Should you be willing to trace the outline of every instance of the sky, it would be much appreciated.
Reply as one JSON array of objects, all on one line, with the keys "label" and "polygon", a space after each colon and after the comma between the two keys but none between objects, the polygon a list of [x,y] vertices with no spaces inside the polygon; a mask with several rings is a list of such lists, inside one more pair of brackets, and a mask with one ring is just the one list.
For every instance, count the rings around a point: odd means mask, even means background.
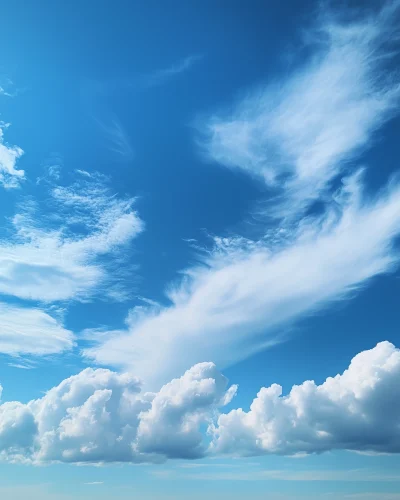
[{"label": "sky", "polygon": [[400,1],[317,1],[150,1],[22,2],[1,1],[0,115],[0,497],[5,500],[99,500],[114,497],[122,500],[239,499],[248,496],[256,500],[400,500],[400,344],[398,300],[400,289],[400,168],[398,164],[400,119]]}]

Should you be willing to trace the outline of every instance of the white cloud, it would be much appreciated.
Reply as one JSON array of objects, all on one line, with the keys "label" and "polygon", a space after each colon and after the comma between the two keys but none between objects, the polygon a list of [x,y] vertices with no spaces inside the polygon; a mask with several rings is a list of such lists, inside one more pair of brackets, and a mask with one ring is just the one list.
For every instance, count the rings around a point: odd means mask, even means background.
[{"label": "white cloud", "polygon": [[81,373],[63,381],[60,385],[52,389],[41,399],[30,402],[27,406],[35,417],[38,429],[35,439],[35,449],[30,457],[36,461],[95,462],[108,461],[126,461],[133,460],[131,444],[135,436],[138,423],[138,414],[149,405],[146,400],[139,397],[140,385],[136,378],[128,374],[118,374],[105,370],[86,369]]},{"label": "white cloud", "polygon": [[[106,271],[112,267],[111,256],[117,253],[138,234],[143,230],[143,224],[133,208],[134,199],[122,199],[115,196],[104,184],[104,180],[101,176],[93,174],[88,178],[81,179],[70,186],[52,186],[47,204],[46,211],[40,211],[36,203],[26,202],[12,220],[13,236],[0,240],[0,293],[26,299],[46,302],[73,299],[88,299],[96,288],[96,293],[107,290],[108,296],[123,297],[123,290],[119,287],[117,271],[111,275]],[[104,261],[104,256],[108,256],[108,261]]]},{"label": "white cloud", "polygon": [[109,150],[116,154],[125,161],[132,161],[134,155],[134,151],[128,133],[121,122],[116,115],[113,114],[109,121],[96,120],[96,122],[102,131],[106,139]]},{"label": "white cloud", "polygon": [[18,187],[21,181],[25,177],[24,171],[17,168],[17,160],[22,156],[23,152],[21,148],[17,146],[10,146],[4,142],[4,131],[8,125],[0,122],[0,184],[7,188],[13,188]]},{"label": "white cloud", "polygon": [[322,469],[312,470],[308,469],[298,470],[287,469],[277,470],[248,470],[245,463],[238,465],[242,470],[236,471],[219,471],[213,470],[214,464],[210,467],[211,470],[206,472],[202,471],[183,473],[175,470],[163,471],[155,470],[154,475],[158,478],[181,480],[214,481],[291,481],[312,482],[316,481],[355,482],[400,482],[400,474],[381,473],[365,468],[341,470],[343,469],[330,470]]},{"label": "white cloud", "polygon": [[[169,458],[198,458],[223,454],[245,456],[273,453],[278,454],[318,453],[338,449],[392,453],[400,453],[400,432],[398,424],[400,416],[400,351],[388,342],[382,342],[372,349],[358,354],[344,373],[328,379],[318,387],[312,380],[293,387],[288,396],[282,396],[282,388],[275,384],[268,388],[262,388],[247,413],[240,408],[221,415],[221,409],[231,401],[236,392],[237,386],[228,387],[227,379],[220,374],[213,363],[202,363],[194,366],[181,377],[168,383],[156,393],[141,393],[141,383],[129,373],[118,374],[106,369],[87,369],[65,380],[41,398],[27,403],[7,402],[0,405],[0,456],[3,460],[45,463],[54,461],[74,463],[129,462],[159,463]],[[305,476],[293,471],[264,471],[265,478],[280,480],[315,480],[310,471]],[[340,472],[319,471],[318,480],[351,480],[351,474]],[[367,478],[374,481],[399,480],[399,476],[374,475]]]},{"label": "white cloud", "polygon": [[324,194],[330,183],[347,165],[347,161],[362,149],[370,145],[375,131],[396,112],[400,94],[398,75],[385,74],[385,66],[391,53],[391,42],[397,39],[397,13],[399,1],[388,3],[379,14],[375,13],[361,21],[348,24],[341,23],[339,17],[325,14],[324,18],[310,38],[314,45],[314,53],[307,64],[293,73],[286,81],[268,84],[249,91],[246,97],[234,105],[231,110],[213,116],[200,126],[203,136],[202,146],[207,157],[230,168],[236,168],[263,179],[274,191],[277,203],[269,208],[269,215],[296,216],[314,200]]},{"label": "white cloud", "polygon": [[3,96],[11,97],[12,95],[5,90],[1,85],[0,87],[0,95],[5,95]]},{"label": "white cloud", "polygon": [[155,72],[145,78],[148,86],[158,85],[162,84],[174,77],[189,70],[193,65],[203,57],[202,55],[192,55],[187,57],[175,64],[171,65],[171,66]]},{"label": "white cloud", "polygon": [[17,89],[11,79],[2,77],[1,79],[0,77],[0,96],[11,97],[11,98],[17,96],[18,94],[22,89]]},{"label": "white cloud", "polygon": [[362,199],[360,175],[348,179],[328,211],[321,216],[307,219],[291,231],[285,242],[276,247],[268,241],[248,242],[242,239],[226,240],[219,244],[203,266],[187,270],[182,282],[169,292],[171,307],[141,307],[131,313],[126,331],[103,333],[99,339],[99,344],[85,350],[84,354],[99,363],[131,369],[145,380],[156,385],[162,383],[198,362],[211,358],[221,368],[230,365],[277,340],[278,334],[289,323],[324,306],[331,301],[341,299],[361,286],[372,277],[391,270],[398,261],[398,254],[392,247],[395,238],[400,232],[400,187],[394,186],[373,200],[367,202]]},{"label": "white cloud", "polygon": [[348,369],[341,375],[328,379],[319,386],[312,381],[307,381],[298,386],[293,386],[288,396],[282,396],[282,387],[276,384],[266,388],[262,388],[252,403],[248,412],[239,409],[220,416],[217,424],[213,429],[214,441],[211,447],[213,453],[224,453],[243,456],[273,453],[277,454],[318,453],[329,450],[340,449],[394,453],[400,453],[400,436],[398,423],[400,418],[400,351],[388,342],[382,342],[373,349],[361,353],[354,357]]},{"label": "white cloud", "polygon": [[150,409],[140,415],[140,422],[138,430],[138,449],[143,452],[156,454],[173,458],[195,458],[203,455],[205,451],[202,434],[199,429],[202,422],[207,422],[211,410],[228,403],[234,397],[237,386],[233,386],[226,392],[227,380],[218,371],[213,363],[202,363],[194,366],[178,379],[173,380],[161,388],[154,398]]},{"label": "white cloud", "polygon": [[0,404],[0,458],[13,461],[27,461],[38,463],[57,461],[74,463],[89,462],[160,462],[167,458],[190,457],[200,457],[206,452],[199,426],[209,423],[213,412],[231,398],[234,392],[234,387],[226,391],[227,380],[216,369],[212,363],[204,363],[194,367],[178,379],[171,381],[156,394],[148,393],[140,394],[140,382],[129,373],[119,374],[103,369],[94,370],[89,368],[65,380],[58,386],[50,390],[43,398],[32,401],[25,405],[15,402]]},{"label": "white cloud", "polygon": [[[14,356],[27,355],[46,355],[55,354],[70,350],[74,344],[74,337],[72,332],[64,328],[59,321],[40,309],[20,307],[0,303],[0,353]],[[12,366],[28,369],[33,367],[28,363],[12,364]]]},{"label": "white cloud", "polygon": [[0,405],[0,456],[6,450],[10,450],[12,456],[9,458],[13,458],[14,454],[13,450],[21,450],[31,447],[33,443],[33,437],[36,431],[36,426],[34,418],[32,414],[29,410],[26,405],[16,402],[11,402]]},{"label": "white cloud", "polygon": [[[84,351],[84,355],[98,363],[132,369],[145,380],[157,386],[196,363],[209,358],[223,368],[277,341],[279,334],[293,322],[360,288],[372,277],[393,270],[400,256],[392,246],[400,231],[400,186],[393,182],[373,200],[363,197],[362,171],[355,171],[344,179],[342,189],[333,194],[329,182],[344,170],[345,160],[369,142],[371,135],[394,111],[400,87],[378,70],[390,54],[390,40],[396,24],[394,18],[399,2],[395,2],[373,17],[351,24],[339,24],[330,17],[318,28],[322,47],[307,66],[274,91],[262,89],[238,105],[229,121],[212,118],[208,126],[210,134],[207,149],[216,160],[264,176],[267,181],[280,186],[285,199],[296,217],[265,227],[263,237],[256,242],[242,237],[216,239],[215,247],[202,265],[185,270],[183,279],[168,292],[169,306],[135,310],[125,330],[102,333],[99,343]],[[323,202],[322,215],[305,217],[300,209],[306,207],[313,198]],[[274,197],[272,201],[282,216],[283,203]],[[156,374],[151,366],[159,367]]]}]

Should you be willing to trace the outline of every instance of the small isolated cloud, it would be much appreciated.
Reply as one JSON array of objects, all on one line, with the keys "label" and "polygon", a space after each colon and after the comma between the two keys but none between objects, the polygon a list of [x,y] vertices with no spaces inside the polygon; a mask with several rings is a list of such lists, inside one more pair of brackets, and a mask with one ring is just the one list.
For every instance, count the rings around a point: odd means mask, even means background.
[{"label": "small isolated cloud", "polygon": [[24,179],[25,175],[24,171],[17,168],[17,160],[23,155],[23,150],[17,146],[11,146],[6,143],[4,139],[4,132],[8,126],[7,124],[0,122],[0,183],[5,188],[15,188],[19,186],[21,181]]},{"label": "small isolated cloud", "polygon": [[33,366],[19,363],[8,363],[8,366],[19,369],[29,370],[34,368]]},{"label": "small isolated cloud", "polygon": [[180,61],[166,68],[156,71],[152,74],[144,78],[147,82],[147,86],[152,86],[159,85],[165,83],[172,78],[178,75],[187,71],[197,62],[202,59],[203,55],[191,55]]},{"label": "small isolated cloud", "polygon": [[[166,84],[175,78],[189,70],[199,60],[204,56],[198,55],[191,55],[170,66],[150,73],[132,77],[125,79],[120,79],[92,82],[87,82],[83,89],[83,92],[88,102],[92,101],[98,103],[98,98],[104,97],[113,92],[117,91],[126,90],[138,92]],[[110,151],[115,154],[116,158],[124,162],[131,162],[135,155],[132,139],[126,127],[115,113],[109,110],[109,103],[108,99],[104,111],[99,113],[99,106],[95,106],[91,114],[96,124],[104,139],[103,145]]]},{"label": "small isolated cloud", "polygon": [[15,88],[13,82],[8,78],[0,78],[0,95],[8,97],[15,97],[16,96],[18,92]]},{"label": "small isolated cloud", "polygon": [[84,484],[86,485],[101,485],[105,483],[101,481],[92,481],[94,482],[88,482]]},{"label": "small isolated cloud", "polygon": [[38,185],[44,182],[49,184],[53,184],[54,182],[58,182],[61,178],[62,175],[63,161],[62,155],[58,153],[52,153],[43,163],[44,174],[36,178],[36,184]]},{"label": "small isolated cloud", "polygon": [[0,87],[0,95],[9,96],[7,97],[12,97],[12,94],[8,93],[1,85]]},{"label": "small isolated cloud", "polygon": [[109,150],[117,155],[121,159],[125,161],[131,161],[134,156],[134,151],[128,134],[122,123],[114,113],[108,121],[96,120],[96,121],[106,140],[105,145]]},{"label": "small isolated cloud", "polygon": [[[316,453],[339,449],[385,453],[400,453],[400,350],[388,342],[381,342],[373,349],[357,354],[345,372],[317,386],[312,380],[293,387],[287,396],[282,396],[282,388],[277,384],[261,389],[247,412],[241,409],[221,413],[225,405],[231,402],[237,390],[236,386],[228,387],[228,381],[212,363],[202,363],[194,366],[182,376],[166,384],[156,393],[141,393],[141,383],[131,374],[89,368],[65,380],[41,398],[27,403],[7,402],[0,405],[0,458],[6,461],[37,463],[59,462],[78,463],[125,462],[142,463],[160,463],[169,458],[189,459],[223,455],[248,456],[267,454],[294,455]],[[309,471],[304,477],[294,471],[263,471],[264,478],[279,480],[336,480],[352,480],[351,473],[319,471],[316,477]],[[375,476],[375,481],[400,480],[399,476]],[[217,472],[215,479],[221,474],[225,479],[237,473]]]}]

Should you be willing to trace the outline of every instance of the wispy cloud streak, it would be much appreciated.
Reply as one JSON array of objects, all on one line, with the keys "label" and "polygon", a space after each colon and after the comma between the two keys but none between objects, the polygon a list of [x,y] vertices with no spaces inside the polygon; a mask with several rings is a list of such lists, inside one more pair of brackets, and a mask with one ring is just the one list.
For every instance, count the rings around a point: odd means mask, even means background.
[{"label": "wispy cloud streak", "polygon": [[[323,41],[311,63],[281,86],[283,90],[262,89],[234,108],[233,120],[221,122],[213,118],[207,127],[212,131],[207,144],[210,154],[219,161],[261,176],[283,196],[275,199],[274,214],[284,218],[265,228],[265,235],[257,241],[241,237],[217,238],[214,247],[199,265],[184,271],[182,280],[170,286],[167,295],[171,305],[136,309],[128,318],[126,330],[102,334],[99,344],[85,350],[84,355],[98,363],[128,368],[156,385],[201,361],[211,359],[223,368],[279,341],[282,331],[296,321],[361,288],[370,278],[395,269],[400,257],[394,243],[400,232],[400,185],[394,181],[380,193],[369,199],[365,197],[362,170],[346,173],[341,190],[334,192],[329,188],[331,180],[344,171],[348,158],[367,144],[372,132],[391,115],[398,97],[398,83],[380,72],[381,64],[392,55],[389,37],[393,32],[397,2],[375,16],[355,22],[339,24],[328,15],[324,25],[319,25],[319,34]],[[324,207],[320,215],[304,217],[304,210],[313,199],[323,200]],[[158,366],[157,374],[150,366]]]},{"label": "wispy cloud streak", "polygon": [[187,57],[179,62],[168,67],[157,71],[143,78],[143,81],[148,83],[146,84],[150,86],[160,85],[165,83],[169,80],[189,70],[194,64],[202,59],[203,55],[193,55]]},{"label": "wispy cloud streak", "polygon": [[270,204],[268,214],[280,217],[298,216],[315,200],[324,195],[330,184],[348,165],[348,161],[372,143],[374,132],[396,112],[400,94],[398,76],[387,69],[395,52],[395,44],[398,37],[398,1],[387,4],[382,10],[359,22],[341,23],[341,15],[325,12],[319,24],[309,36],[314,46],[314,52],[308,63],[298,69],[284,82],[268,83],[250,91],[229,110],[213,116],[202,123],[199,128],[202,138],[202,148],[207,157],[224,166],[241,170],[264,181],[274,193],[274,204]]},{"label": "wispy cloud streak", "polygon": [[[87,300],[96,288],[96,293],[108,291],[113,292],[113,284],[118,285],[107,271],[112,265],[113,256],[143,230],[144,225],[133,207],[135,200],[131,198],[119,198],[106,186],[104,178],[100,174],[79,175],[76,181],[69,186],[53,185],[48,178],[50,213],[40,210],[40,205],[31,201],[22,203],[19,210],[11,220],[9,237],[0,240],[0,294],[11,295],[23,299],[50,302],[65,300]],[[103,261],[105,256],[109,257],[108,262]]]},{"label": "wispy cloud streak", "polygon": [[134,156],[134,151],[131,142],[131,140],[125,128],[122,123],[114,113],[111,119],[107,121],[96,120],[96,121],[104,136],[106,141],[106,145],[109,150],[117,155],[121,159],[129,162],[133,160]]}]

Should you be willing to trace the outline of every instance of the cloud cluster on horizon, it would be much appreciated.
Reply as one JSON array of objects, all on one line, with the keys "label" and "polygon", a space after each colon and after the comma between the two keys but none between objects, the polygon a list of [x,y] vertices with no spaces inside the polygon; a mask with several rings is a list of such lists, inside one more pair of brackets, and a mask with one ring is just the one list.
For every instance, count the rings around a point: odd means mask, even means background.
[{"label": "cloud cluster on horizon", "polygon": [[[400,453],[400,435],[398,423],[400,416],[400,350],[388,342],[382,342],[372,349],[356,355],[343,374],[330,378],[318,386],[312,380],[293,387],[287,396],[282,396],[282,387],[276,384],[261,389],[247,412],[239,408],[222,414],[221,409],[231,402],[236,393],[237,386],[228,386],[228,381],[216,368],[213,363],[202,363],[194,366],[182,376],[166,384],[156,393],[143,393],[138,379],[127,373],[117,373],[104,369],[87,369],[67,379],[49,391],[41,398],[28,403],[6,402],[0,405],[0,459],[13,462],[41,463],[56,462],[80,463],[123,462],[144,463],[159,463],[171,458],[193,459],[208,456],[232,455],[245,457],[266,454],[292,455],[318,453],[338,449],[362,452]],[[208,426],[207,435],[202,432],[204,425]]]}]

